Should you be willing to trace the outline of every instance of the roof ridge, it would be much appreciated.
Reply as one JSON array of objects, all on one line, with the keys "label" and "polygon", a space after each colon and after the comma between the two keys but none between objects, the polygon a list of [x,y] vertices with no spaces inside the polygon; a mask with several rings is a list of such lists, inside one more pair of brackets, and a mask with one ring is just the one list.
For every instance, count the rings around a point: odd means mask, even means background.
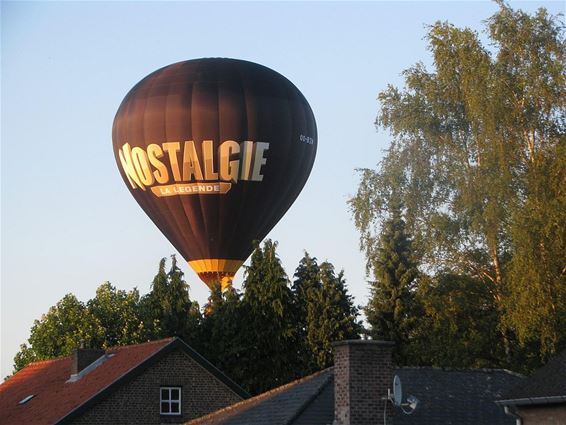
[{"label": "roof ridge", "polygon": [[[106,351],[121,349],[128,347],[136,347],[144,345],[157,344],[162,343],[166,341],[171,341],[179,337],[167,337],[162,339],[143,342],[142,343],[123,345],[117,345],[104,349]],[[25,367],[19,370],[23,370],[29,367],[46,363],[60,361],[72,357],[72,354],[67,354],[69,355],[60,356],[48,359],[39,360],[28,363]]]},{"label": "roof ridge", "polygon": [[[326,387],[334,377],[334,373],[328,373],[328,375],[324,381],[323,381],[319,387],[296,411],[286,422],[285,425],[291,425],[307,408],[321,393]],[[330,368],[323,370],[326,371]]]},{"label": "roof ridge", "polygon": [[31,366],[34,366],[52,362],[60,361],[70,357],[70,355],[65,355],[67,356],[62,356],[48,359],[40,360],[28,363],[25,367],[24,367],[19,371],[23,370]]},{"label": "roof ridge", "polygon": [[525,375],[503,368],[464,368],[450,367],[428,366],[398,366],[393,369],[411,369],[420,370],[425,369],[436,370],[449,371],[472,372],[503,372],[512,375],[520,377],[525,377]]},{"label": "roof ridge", "polygon": [[147,341],[135,344],[116,345],[105,349],[106,351],[122,349],[142,346],[154,344],[159,344],[172,341],[178,338],[179,337],[174,336],[172,337],[168,337],[157,340],[155,340]]},{"label": "roof ridge", "polygon": [[[315,378],[334,369],[334,367],[330,367],[306,376],[295,380],[260,394],[225,407],[203,416],[184,423],[187,424],[196,425],[204,421],[214,417],[233,410],[250,403],[267,398],[273,394],[277,394],[289,388]],[[330,376],[329,377],[321,386],[321,387],[325,386]],[[310,398],[308,402],[313,401]]]}]

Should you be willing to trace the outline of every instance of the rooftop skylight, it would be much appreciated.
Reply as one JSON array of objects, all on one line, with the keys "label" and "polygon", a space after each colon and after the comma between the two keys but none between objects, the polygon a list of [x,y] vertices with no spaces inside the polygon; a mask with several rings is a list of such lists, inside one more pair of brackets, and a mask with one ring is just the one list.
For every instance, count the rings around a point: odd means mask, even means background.
[{"label": "rooftop skylight", "polygon": [[26,403],[32,399],[34,396],[35,398],[35,394],[32,394],[27,396],[17,403],[20,405],[22,405]]}]

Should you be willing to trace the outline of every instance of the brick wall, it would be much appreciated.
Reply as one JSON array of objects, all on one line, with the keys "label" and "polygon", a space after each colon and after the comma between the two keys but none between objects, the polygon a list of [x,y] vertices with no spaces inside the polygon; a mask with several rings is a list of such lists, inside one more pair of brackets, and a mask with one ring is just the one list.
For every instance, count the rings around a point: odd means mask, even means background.
[{"label": "brick wall", "polygon": [[[135,378],[120,387],[108,397],[98,403],[72,422],[77,425],[96,424],[157,424],[180,423],[204,415],[241,400],[240,396],[235,393],[206,370],[180,349],[176,349],[166,355]],[[160,416],[160,386],[182,386],[182,416]]]},{"label": "brick wall", "polygon": [[518,408],[518,414],[521,416],[523,425],[566,425],[566,403],[559,404],[540,406],[522,407]]},{"label": "brick wall", "polygon": [[352,340],[334,343],[335,357],[334,367],[335,397],[335,419],[339,425],[380,425],[384,423],[384,409],[386,409],[386,425],[392,425],[392,405],[383,399],[388,393],[387,389],[392,387],[392,364],[391,353],[394,343],[383,341],[373,341]]}]

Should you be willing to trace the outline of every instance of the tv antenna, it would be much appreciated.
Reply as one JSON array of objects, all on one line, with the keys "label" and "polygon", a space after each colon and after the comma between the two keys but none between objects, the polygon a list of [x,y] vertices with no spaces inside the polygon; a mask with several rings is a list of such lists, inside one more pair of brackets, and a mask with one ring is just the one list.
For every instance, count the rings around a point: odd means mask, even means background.
[{"label": "tv antenna", "polygon": [[393,394],[389,391],[388,399],[392,402],[394,406],[399,407],[404,414],[408,415],[413,414],[419,404],[419,400],[415,396],[411,395],[407,396],[406,402],[403,402],[402,386],[401,381],[398,375],[395,375],[393,381]]}]

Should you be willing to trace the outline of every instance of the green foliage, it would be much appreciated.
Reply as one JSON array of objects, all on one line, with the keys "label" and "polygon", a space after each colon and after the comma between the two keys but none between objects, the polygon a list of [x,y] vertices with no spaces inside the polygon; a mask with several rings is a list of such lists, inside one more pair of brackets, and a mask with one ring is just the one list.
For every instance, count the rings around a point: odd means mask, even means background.
[{"label": "green foliage", "polygon": [[153,339],[174,336],[178,336],[184,339],[189,344],[193,343],[196,339],[198,325],[201,318],[198,303],[191,301],[189,295],[189,287],[184,279],[184,275],[178,266],[175,255],[171,255],[171,266],[169,271],[165,272],[166,258],[161,259],[158,271],[152,283],[151,291],[143,301],[145,320],[149,327],[153,329]]},{"label": "green foliage", "polygon": [[407,364],[406,352],[411,331],[414,326],[415,317],[414,282],[418,272],[416,266],[412,260],[411,242],[405,231],[405,223],[401,216],[400,206],[395,205],[390,217],[384,222],[377,246],[373,247],[372,255],[368,260],[368,269],[372,276],[370,300],[365,308],[367,320],[371,326],[370,333],[373,339],[386,340],[395,342],[394,357],[398,364]]},{"label": "green foliage", "polygon": [[322,287],[320,279],[320,267],[318,266],[317,259],[312,257],[306,251],[305,254],[301,260],[295,272],[294,277],[295,279],[292,286],[292,290],[294,294],[296,308],[304,329],[303,336],[305,335],[306,329],[306,319],[309,300],[309,293],[313,291],[319,291]]},{"label": "green foliage", "polygon": [[306,253],[295,273],[295,279],[292,289],[276,252],[277,244],[268,240],[261,246],[257,244],[251,258],[251,264],[246,269],[243,295],[231,286],[222,292],[219,283],[212,288],[209,299],[201,314],[198,304],[190,300],[187,285],[174,257],[168,272],[165,258],[161,259],[149,293],[141,297],[136,288],[129,292],[117,289],[107,281],[97,289],[95,297],[84,304],[71,295],[66,296],[34,325],[29,340],[22,345],[14,360],[15,372],[31,362],[70,354],[82,342],[94,348],[107,348],[112,346],[138,343],[176,335],[181,337],[221,370],[253,395],[259,393],[332,364],[332,341],[359,338],[360,325],[357,321],[357,310],[346,288],[343,272],[336,274],[333,266],[327,262],[318,265],[317,260]]},{"label": "green foliage", "polygon": [[534,171],[541,174],[532,178],[529,186],[530,192],[522,208],[514,212],[512,233],[514,242],[512,258],[509,265],[508,296],[505,301],[506,317],[507,323],[515,329],[522,343],[531,343],[536,341],[544,359],[566,345],[565,337],[566,321],[566,264],[564,259],[566,250],[566,143],[556,147],[555,151],[540,157],[541,166]]},{"label": "green foliage", "polygon": [[301,353],[299,357],[302,361],[302,376],[329,366],[333,363],[332,342],[348,339],[358,339],[361,331],[361,325],[357,321],[358,309],[353,305],[352,297],[348,294],[342,271],[337,276],[332,264],[325,262],[319,266],[316,259],[305,252],[294,274],[295,279],[292,288],[293,292],[296,318],[296,324],[300,336],[299,340]]},{"label": "green foliage", "polygon": [[98,338],[93,344],[94,346],[106,348],[119,345],[125,345],[143,341],[146,337],[146,330],[142,319],[140,316],[138,307],[140,296],[136,288],[129,292],[122,290],[118,290],[107,281],[97,288],[95,297],[87,302],[87,309],[94,318],[97,324],[102,330],[99,334]]},{"label": "green foliage", "polygon": [[466,276],[449,273],[441,273],[433,278],[424,277],[419,281],[418,290],[415,295],[422,309],[411,336],[412,340],[409,349],[413,365],[430,365],[444,367],[493,367],[499,365],[504,353],[501,344],[494,343],[499,339],[498,331],[495,325],[499,319],[493,295],[494,284],[488,280],[483,281]]},{"label": "green foliage", "polygon": [[[361,182],[357,193],[350,201],[355,223],[361,234],[361,243],[370,264],[380,243],[379,230],[388,219],[392,203],[401,202],[408,232],[413,238],[413,256],[424,271],[434,274],[449,272],[490,283],[499,321],[493,325],[500,330],[499,342],[505,346],[507,366],[515,355],[512,350],[528,350],[533,346],[540,346],[543,358],[566,344],[564,320],[564,244],[566,204],[564,194],[565,88],[565,47],[562,23],[541,9],[533,16],[511,9],[500,1],[500,10],[486,22],[491,44],[488,49],[483,46],[478,35],[469,29],[460,29],[442,21],[430,26],[427,39],[434,61],[432,72],[419,63],[404,72],[405,88],[390,87],[379,94],[381,108],[376,121],[377,126],[391,131],[393,141],[377,170],[361,169]],[[518,335],[522,348],[514,345],[513,335]]]},{"label": "green foliage", "polygon": [[30,362],[68,355],[81,344],[94,348],[108,348],[113,346],[132,344],[174,335],[178,335],[191,344],[195,342],[200,313],[198,304],[190,301],[186,283],[173,255],[171,270],[165,273],[165,259],[161,260],[158,272],[154,279],[151,292],[140,299],[139,291],[135,288],[129,292],[118,290],[107,281],[97,288],[95,297],[84,304],[71,294],[65,296],[32,326],[30,336],[26,344],[22,344],[14,359],[14,370],[19,370]]},{"label": "green foliage", "polygon": [[241,294],[232,287],[228,287],[223,293],[219,283],[212,288],[208,304],[204,308],[205,313],[200,328],[199,345],[195,346],[204,357],[229,376],[233,380],[249,390],[246,379],[248,371],[247,351],[249,343],[243,321],[244,313]]},{"label": "green foliage", "polygon": [[316,302],[313,297],[321,291],[320,270],[316,258],[311,257],[306,251],[294,274],[294,280],[292,286],[294,313],[296,321],[298,336],[298,344],[297,348],[299,352],[298,357],[301,361],[300,368],[303,376],[317,369],[316,363],[308,339],[308,335],[314,331],[310,329],[308,317],[309,311],[314,311],[314,307],[309,307]]},{"label": "green foliage", "polygon": [[297,377],[296,365],[298,364],[298,333],[295,325],[294,314],[293,297],[286,274],[276,253],[277,244],[267,239],[261,248],[258,244],[252,254],[250,266],[246,267],[245,276],[243,287],[245,291],[242,300],[241,326],[245,336],[246,367],[248,373],[244,378],[244,385],[253,395],[287,382]]},{"label": "green foliage", "polygon": [[166,259],[161,259],[149,293],[141,297],[136,288],[129,292],[117,289],[107,281],[97,289],[95,297],[84,304],[73,295],[67,295],[34,325],[27,343],[22,345],[14,360],[15,372],[31,362],[70,354],[82,342],[94,348],[106,348],[117,345],[133,344],[175,335],[180,336],[220,369],[252,394],[259,393],[331,364],[331,343],[337,340],[359,338],[360,326],[357,322],[357,310],[347,292],[342,271],[336,274],[332,265],[326,262],[318,266],[316,259],[305,255],[295,274],[296,279],[292,289],[276,252],[277,244],[268,240],[261,246],[257,244],[246,270],[243,295],[232,287],[222,292],[219,284],[212,288],[209,300],[201,314],[198,304],[190,300],[187,285],[173,255],[170,270],[166,270]]},{"label": "green foliage", "polygon": [[357,322],[357,310],[347,292],[342,271],[337,276],[331,263],[317,264],[316,258],[310,257],[306,252],[295,273],[295,281],[290,289],[289,282],[276,253],[277,244],[267,240],[261,248],[258,244],[251,257],[251,264],[246,270],[243,296],[233,288],[229,288],[222,294],[219,284],[212,289],[208,304],[204,308],[204,317],[200,327],[201,334],[199,347],[204,356],[253,395],[285,383],[293,379],[332,365],[332,341],[359,338],[360,326]]},{"label": "green foliage", "polygon": [[99,347],[97,343],[103,335],[103,331],[96,319],[84,304],[71,294],[67,294],[40,319],[34,321],[28,343],[21,346],[21,351],[16,354],[14,367],[16,371],[27,365],[31,361],[36,361],[61,356],[68,355],[82,343],[94,347]]},{"label": "green foliage", "polygon": [[332,264],[325,262],[320,265],[319,277],[320,281],[320,287],[310,289],[306,320],[307,330],[306,340],[314,361],[315,371],[331,366],[333,362],[333,356],[332,343],[338,341],[349,339],[360,339],[361,325],[357,320],[358,310],[354,305],[352,298],[347,291],[342,270],[337,275]]}]

